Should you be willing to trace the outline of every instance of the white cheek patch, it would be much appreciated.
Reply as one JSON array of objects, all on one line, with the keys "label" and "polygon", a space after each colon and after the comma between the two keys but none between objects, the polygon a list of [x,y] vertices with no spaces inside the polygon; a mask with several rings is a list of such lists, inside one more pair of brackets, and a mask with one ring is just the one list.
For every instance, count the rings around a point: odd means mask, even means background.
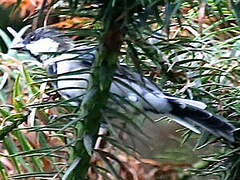
[{"label": "white cheek patch", "polygon": [[58,49],[59,45],[60,44],[54,41],[49,38],[44,38],[26,45],[26,49],[28,49],[31,53],[35,55],[39,55],[40,53],[49,52],[56,52]]}]

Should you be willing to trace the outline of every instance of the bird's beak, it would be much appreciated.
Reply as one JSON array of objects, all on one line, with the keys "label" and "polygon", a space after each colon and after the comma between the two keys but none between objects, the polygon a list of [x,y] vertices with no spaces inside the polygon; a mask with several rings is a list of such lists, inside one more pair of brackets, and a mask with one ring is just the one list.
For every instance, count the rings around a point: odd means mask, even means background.
[{"label": "bird's beak", "polygon": [[21,42],[19,42],[17,43],[13,45],[12,45],[11,49],[21,51],[26,51],[26,46]]}]

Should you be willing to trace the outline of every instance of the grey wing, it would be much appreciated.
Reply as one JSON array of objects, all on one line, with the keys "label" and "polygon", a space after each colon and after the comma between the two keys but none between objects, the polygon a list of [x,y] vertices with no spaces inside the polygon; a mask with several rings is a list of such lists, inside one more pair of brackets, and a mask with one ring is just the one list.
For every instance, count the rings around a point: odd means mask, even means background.
[{"label": "grey wing", "polygon": [[200,127],[208,131],[218,137],[223,137],[231,142],[235,141],[233,133],[235,127],[229,123],[223,118],[217,116],[205,110],[206,106],[204,103],[197,101],[186,99],[179,98],[167,95],[161,91],[161,90],[157,85],[146,78],[142,77],[136,73],[127,73],[127,77],[124,73],[118,71],[111,87],[111,92],[127,99],[134,104],[140,102],[141,106],[146,112],[148,111],[160,116],[162,114],[166,115],[174,119],[173,120],[182,125],[197,133],[200,133],[199,129],[196,126]]}]

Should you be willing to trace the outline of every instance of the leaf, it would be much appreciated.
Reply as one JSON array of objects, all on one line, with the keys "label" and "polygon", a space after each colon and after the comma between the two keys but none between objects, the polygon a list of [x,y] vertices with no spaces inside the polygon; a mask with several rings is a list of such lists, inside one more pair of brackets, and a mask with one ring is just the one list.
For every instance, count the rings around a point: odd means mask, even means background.
[{"label": "leaf", "polygon": [[240,1],[239,0],[235,2],[232,0],[230,1],[234,12],[236,17],[238,21],[239,24],[240,21],[240,9],[239,11],[240,7]]},{"label": "leaf", "polygon": [[10,116],[10,112],[7,111],[2,108],[0,108],[0,113],[3,118],[5,118],[9,116]]},{"label": "leaf", "polygon": [[62,178],[62,180],[72,180],[72,176],[71,178],[73,170],[75,170],[76,166],[77,167],[81,160],[82,159],[78,157],[76,158],[75,158],[73,162],[68,168],[65,172]]},{"label": "leaf", "polygon": [[33,171],[29,173],[24,173],[16,175],[10,176],[11,179],[44,179],[44,180],[48,179],[52,179],[57,172],[35,172]]},{"label": "leaf", "polygon": [[22,99],[22,95],[20,85],[20,76],[21,78],[20,72],[17,76],[17,79],[16,77],[13,89],[13,102],[14,108],[18,111],[19,111],[25,107],[24,103]]},{"label": "leaf", "polygon": [[211,134],[206,131],[203,131],[201,138],[199,139],[198,140],[194,148],[195,149],[199,150],[200,149],[204,147],[209,144],[209,139],[211,138]]},{"label": "leaf", "polygon": [[90,157],[91,155],[92,157],[93,149],[93,137],[87,134],[83,137],[84,146]]},{"label": "leaf", "polygon": [[6,136],[16,128],[25,121],[26,121],[26,115],[25,118],[22,114],[18,113],[20,114],[13,114],[12,116],[12,114],[5,119],[5,121],[7,121],[12,120],[13,122],[9,125],[3,126],[1,130],[0,128],[0,140],[3,140],[5,137]]},{"label": "leaf", "polygon": [[0,160],[0,168],[1,180],[8,180],[7,174],[5,169],[4,166]]},{"label": "leaf", "polygon": [[30,87],[31,92],[36,96],[34,97],[39,97],[40,93],[39,95],[39,91],[40,91],[38,86],[35,84],[34,83],[34,82],[29,73],[24,66],[22,66],[23,72],[23,74],[25,78],[26,84],[27,82],[28,87]]},{"label": "leaf", "polygon": [[[24,151],[29,151],[33,150],[33,148],[28,141],[24,134],[19,130],[15,130],[13,133],[14,137],[15,135],[18,140],[21,146]],[[32,161],[35,166],[36,167],[38,171],[42,172],[43,171],[42,168],[42,163],[40,159],[36,157],[32,157]]]},{"label": "leaf", "polygon": [[[6,136],[3,140],[3,144],[4,146],[7,150],[9,155],[13,154],[17,152],[18,152],[18,150],[15,144],[14,145],[14,141],[9,137],[11,136]],[[16,157],[11,157],[11,159],[18,173],[20,174],[22,173],[21,170],[20,165],[18,160],[20,160]]]}]

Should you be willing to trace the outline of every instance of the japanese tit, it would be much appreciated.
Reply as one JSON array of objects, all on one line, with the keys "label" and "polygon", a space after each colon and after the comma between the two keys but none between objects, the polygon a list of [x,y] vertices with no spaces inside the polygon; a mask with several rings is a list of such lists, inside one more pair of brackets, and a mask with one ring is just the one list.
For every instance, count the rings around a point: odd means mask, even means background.
[{"label": "japanese tit", "polygon": [[[234,131],[236,129],[233,125],[229,123],[223,118],[215,115],[205,110],[206,106],[204,103],[197,101],[170,96],[164,93],[155,83],[135,72],[133,72],[125,65],[120,65],[115,74],[114,79],[111,85],[110,92],[118,98],[122,98],[131,104],[135,105],[143,111],[150,112],[156,116],[161,117],[161,115],[165,115],[171,117],[173,120],[182,125],[197,133],[200,133],[199,127],[218,137],[222,137],[231,142],[235,142]],[[85,45],[79,46],[75,45],[73,41],[68,37],[64,35],[59,31],[51,28],[40,28],[28,34],[23,41],[15,45],[12,49],[14,49],[28,52],[32,56],[43,64],[49,74],[57,75],[57,81],[53,82],[54,87],[58,89],[59,93],[67,99],[77,99],[80,101],[86,90],[90,76],[88,70],[95,59],[96,51],[97,53],[96,47],[89,47]]]}]

